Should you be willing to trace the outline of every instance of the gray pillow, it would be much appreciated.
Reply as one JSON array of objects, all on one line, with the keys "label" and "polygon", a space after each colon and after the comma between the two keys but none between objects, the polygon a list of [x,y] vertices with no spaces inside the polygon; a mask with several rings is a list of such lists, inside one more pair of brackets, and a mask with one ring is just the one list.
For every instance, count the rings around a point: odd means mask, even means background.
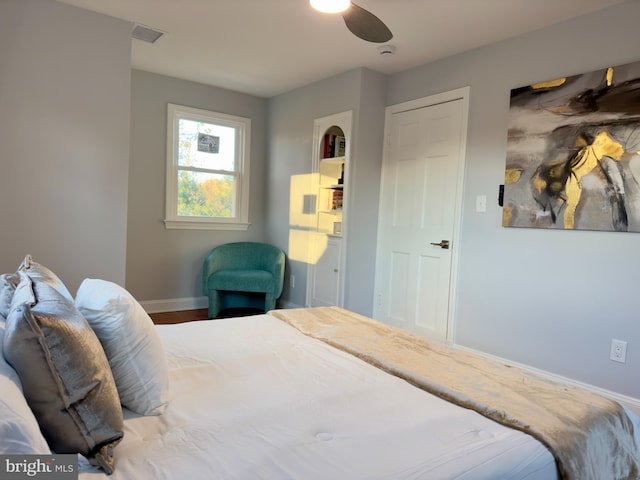
[{"label": "gray pillow", "polygon": [[[0,275],[0,318],[7,318],[14,292],[20,280],[19,273],[21,271],[25,272],[30,278],[35,279],[47,284],[58,291],[66,298],[73,302],[73,297],[60,279],[53,271],[34,261],[30,255],[26,255],[19,267],[17,272]],[[24,303],[24,299],[19,302]]]},{"label": "gray pillow", "polygon": [[24,396],[19,377],[13,368],[6,362],[2,351],[5,328],[5,322],[0,319],[0,390],[1,394],[0,407],[0,455],[15,454],[31,454],[50,455],[51,451],[39,428],[37,421]]},{"label": "gray pillow", "polygon": [[73,302],[73,297],[59,277],[50,269],[34,261],[30,255],[26,255],[23,261],[18,268],[17,274],[21,271],[25,272],[31,279],[39,281],[48,285],[56,290],[67,299]]},{"label": "gray pillow", "polygon": [[[79,453],[87,457],[92,464],[99,466],[109,475],[114,469],[114,448],[120,441],[123,435],[123,417],[116,386],[105,354],[97,338],[88,323],[71,302],[50,285],[31,278],[20,270],[20,278],[6,323],[4,342],[4,356],[19,375],[27,401],[32,410],[49,445],[55,453]],[[30,298],[31,302],[21,302],[17,300]]]},{"label": "gray pillow", "polygon": [[2,274],[0,277],[0,319],[7,317],[10,309],[11,303],[14,293],[16,287],[19,282],[19,276],[16,274]]}]

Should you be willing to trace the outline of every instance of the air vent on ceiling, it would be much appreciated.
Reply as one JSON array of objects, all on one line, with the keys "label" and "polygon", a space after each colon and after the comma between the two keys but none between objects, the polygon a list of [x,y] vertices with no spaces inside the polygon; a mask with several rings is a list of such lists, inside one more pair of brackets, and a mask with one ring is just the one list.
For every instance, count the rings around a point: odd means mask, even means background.
[{"label": "air vent on ceiling", "polygon": [[150,43],[153,43],[159,39],[165,32],[157,30],[138,24],[137,24],[132,32],[132,37],[136,39]]}]

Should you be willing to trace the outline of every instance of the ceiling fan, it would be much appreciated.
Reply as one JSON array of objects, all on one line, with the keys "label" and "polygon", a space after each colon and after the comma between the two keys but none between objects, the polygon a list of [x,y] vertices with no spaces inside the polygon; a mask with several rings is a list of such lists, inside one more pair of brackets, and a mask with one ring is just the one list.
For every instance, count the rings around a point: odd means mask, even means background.
[{"label": "ceiling fan", "polygon": [[310,3],[313,8],[324,13],[341,13],[344,21],[348,29],[356,36],[366,41],[377,43],[383,43],[388,41],[394,36],[389,29],[379,18],[367,10],[357,5],[349,0],[310,0]]}]

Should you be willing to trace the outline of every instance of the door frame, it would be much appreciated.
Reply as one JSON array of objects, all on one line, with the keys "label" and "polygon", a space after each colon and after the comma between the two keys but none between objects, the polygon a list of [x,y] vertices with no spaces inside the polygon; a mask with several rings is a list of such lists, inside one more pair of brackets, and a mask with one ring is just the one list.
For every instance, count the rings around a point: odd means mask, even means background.
[{"label": "door frame", "polygon": [[[455,310],[457,303],[458,266],[459,262],[462,219],[462,211],[465,182],[466,150],[468,135],[468,129],[470,86],[456,89],[389,106],[385,110],[385,118],[383,156],[381,176],[380,202],[379,211],[382,211],[383,193],[383,182],[390,155],[391,117],[395,114],[432,106],[457,100],[462,100],[462,123],[457,182],[453,233],[452,237],[451,274],[449,288],[446,341],[450,343],[455,343]],[[378,227],[377,236],[375,290],[373,313],[378,311],[378,300],[382,283],[380,279],[381,257],[382,253],[380,249],[382,233]]]}]

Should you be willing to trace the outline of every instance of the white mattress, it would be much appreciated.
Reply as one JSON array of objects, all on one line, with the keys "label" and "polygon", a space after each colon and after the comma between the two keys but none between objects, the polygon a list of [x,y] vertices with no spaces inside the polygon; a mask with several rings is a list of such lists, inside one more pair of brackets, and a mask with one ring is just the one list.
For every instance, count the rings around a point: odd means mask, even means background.
[{"label": "white mattress", "polygon": [[266,314],[252,317],[205,321],[157,327],[168,354],[171,379],[171,401],[164,414],[157,417],[143,417],[125,411],[125,437],[116,450],[116,471],[110,478],[85,465],[79,480],[96,479],[245,479],[249,480],[378,479],[470,479],[477,480],[558,479],[552,454],[539,441],[523,433],[500,425],[472,411],[455,406],[408,384],[322,342],[305,336],[283,322]]}]

